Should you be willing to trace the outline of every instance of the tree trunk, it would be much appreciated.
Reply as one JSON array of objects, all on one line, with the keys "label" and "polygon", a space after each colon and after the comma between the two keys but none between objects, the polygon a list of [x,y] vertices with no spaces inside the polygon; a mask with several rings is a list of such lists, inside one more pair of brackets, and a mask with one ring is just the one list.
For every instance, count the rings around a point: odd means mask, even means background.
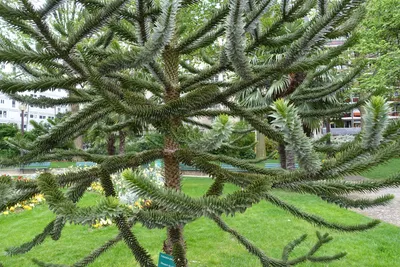
[{"label": "tree trunk", "polygon": [[256,158],[259,159],[264,158],[266,157],[265,140],[265,135],[264,135],[258,131],[256,131],[256,142],[257,140],[256,149]]},{"label": "tree trunk", "polygon": [[295,168],[295,155],[293,150],[290,150],[286,148],[285,150],[286,154],[286,169],[289,170],[294,170]]},{"label": "tree trunk", "polygon": [[74,144],[75,148],[79,149],[83,149],[83,136],[79,136],[75,139],[74,140]]},{"label": "tree trunk", "polygon": [[126,132],[122,130],[120,130],[119,133],[119,154],[121,155],[125,154],[126,134]]},{"label": "tree trunk", "polygon": [[[78,136],[78,137],[74,139],[74,145],[76,149],[83,149],[83,138],[82,136]],[[71,113],[77,113],[79,110],[79,104],[71,104]],[[71,96],[71,93],[70,94]]]},{"label": "tree trunk", "polygon": [[285,145],[283,144],[279,144],[278,147],[278,152],[280,156],[280,162],[281,168],[286,169],[286,156]]},{"label": "tree trunk", "polygon": [[[164,139],[164,165],[165,187],[173,189],[177,191],[181,191],[181,180],[179,162],[175,154],[179,148],[179,144],[174,140],[172,136],[166,135]],[[165,102],[167,103],[174,100],[179,99],[180,95],[178,90],[179,82],[178,76],[179,64],[179,54],[174,48],[167,45],[163,53],[163,58],[165,63],[164,67],[166,75],[171,85],[165,88]],[[173,255],[175,263],[177,267],[187,267],[186,250],[186,246],[183,235],[183,225],[176,227],[167,227],[167,238],[164,242],[163,251],[168,254]],[[171,117],[168,122],[171,132],[181,125],[181,120],[177,117]]]},{"label": "tree trunk", "polygon": [[116,148],[115,147],[115,136],[112,132],[108,137],[107,142],[107,149],[108,155],[115,155]]},{"label": "tree trunk", "polygon": [[304,124],[303,125],[303,130],[307,137],[312,137],[312,130],[308,125]]},{"label": "tree trunk", "polygon": [[278,150],[280,157],[280,162],[281,168],[290,170],[295,169],[295,156],[293,151],[288,149],[287,148],[284,144],[279,144],[278,149]]},{"label": "tree trunk", "polygon": [[[327,118],[326,121],[326,134],[330,134],[331,132],[330,118]],[[329,138],[326,142],[327,145],[330,145],[331,143],[331,139]]]}]

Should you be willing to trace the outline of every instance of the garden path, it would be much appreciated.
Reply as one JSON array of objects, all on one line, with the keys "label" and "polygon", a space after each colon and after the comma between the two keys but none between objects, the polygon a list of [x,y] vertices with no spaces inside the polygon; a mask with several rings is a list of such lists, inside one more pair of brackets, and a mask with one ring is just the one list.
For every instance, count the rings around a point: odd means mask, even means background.
[{"label": "garden path", "polygon": [[[378,191],[365,194],[361,193],[353,193],[348,195],[352,197],[363,198],[375,198],[383,195],[390,194],[394,195],[395,197],[390,203],[384,206],[378,206],[362,210],[357,208],[351,209],[369,217],[381,220],[385,222],[400,226],[400,188],[386,188]],[[349,176],[344,179],[351,181],[359,181],[368,180],[367,178],[360,176]]]}]

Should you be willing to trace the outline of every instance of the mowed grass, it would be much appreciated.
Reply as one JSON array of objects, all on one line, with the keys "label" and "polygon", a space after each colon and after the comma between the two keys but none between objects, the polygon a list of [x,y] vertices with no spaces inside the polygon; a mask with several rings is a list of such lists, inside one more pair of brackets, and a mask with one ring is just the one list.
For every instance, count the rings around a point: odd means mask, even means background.
[{"label": "mowed grass", "polygon": [[386,163],[378,166],[368,171],[362,173],[361,175],[368,178],[375,179],[381,179],[388,178],[393,175],[396,174],[400,173],[400,158],[393,158]]},{"label": "mowed grass", "polygon": [[76,166],[76,162],[64,161],[58,161],[56,162],[51,162],[50,167],[51,168],[67,168],[72,166]]},{"label": "mowed grass", "polygon": [[[300,247],[294,251],[294,255],[299,256],[312,246],[316,239],[315,234],[317,230],[330,233],[335,239],[320,251],[319,255],[332,255],[338,252],[347,251],[348,255],[342,260],[327,264],[305,263],[299,266],[383,266],[399,266],[400,245],[400,228],[383,223],[371,230],[363,232],[347,233],[318,228],[296,218],[266,202],[261,202],[242,214],[238,214],[234,217],[224,218],[227,223],[261,248],[268,256],[279,258],[282,252],[282,248],[289,242],[305,233],[309,235],[307,241]],[[222,266],[227,267],[260,266],[258,259],[250,254],[230,235],[222,231],[209,219],[202,218],[184,227],[188,250],[189,266]],[[98,229],[93,229],[83,226],[67,225],[59,242],[48,239],[41,245],[35,248],[27,254],[11,257],[0,254],[0,261],[5,267],[12,266],[33,266],[31,259],[37,258],[43,261],[62,264],[71,264],[85,256],[91,251],[117,234],[115,226]],[[0,216],[0,250],[28,241],[41,231],[46,224],[55,217],[44,204],[30,211],[7,216]],[[344,210],[324,202],[313,196],[307,195],[290,194],[285,192],[277,191],[273,194],[309,212],[315,212],[330,221],[348,224],[359,224],[368,222],[370,219],[351,211]],[[126,246],[121,242],[105,253],[94,263],[89,266],[138,266]],[[148,249],[156,262],[165,236],[165,230],[147,230],[138,225],[132,229],[143,246]],[[186,178],[183,182],[183,191],[192,196],[199,196],[203,195],[212,181],[208,178]],[[81,202],[81,205],[89,205],[97,200],[99,196],[93,193],[87,193]],[[235,188],[231,186],[226,186],[225,193],[232,192]]]}]

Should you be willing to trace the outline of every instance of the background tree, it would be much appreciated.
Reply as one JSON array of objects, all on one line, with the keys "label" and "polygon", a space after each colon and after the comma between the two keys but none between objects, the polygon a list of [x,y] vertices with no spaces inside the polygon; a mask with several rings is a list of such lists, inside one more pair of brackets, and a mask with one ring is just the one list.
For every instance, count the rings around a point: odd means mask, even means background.
[{"label": "background tree", "polygon": [[367,1],[366,10],[367,8],[366,17],[358,29],[360,37],[360,42],[355,48],[353,58],[357,59],[361,57],[365,57],[369,59],[369,71],[365,73],[360,81],[359,88],[363,92],[371,90],[375,90],[390,97],[393,97],[394,92],[398,90],[400,77],[400,38],[399,34],[400,30],[400,15],[398,11],[400,7],[400,2],[392,0],[383,0],[381,1]]},{"label": "background tree", "polygon": [[[311,223],[331,229],[346,231],[366,230],[378,224],[376,220],[360,225],[346,225],[331,222],[305,212],[275,196],[270,190],[277,188],[288,191],[311,193],[343,207],[366,207],[387,203],[393,196],[386,196],[373,200],[351,200],[343,195],[353,191],[364,192],[391,185],[399,185],[399,177],[380,182],[355,184],[340,180],[344,175],[356,173],[387,160],[399,153],[399,124],[386,125],[385,120],[386,106],[381,98],[369,103],[363,138],[345,146],[335,147],[335,156],[322,164],[314,145],[303,131],[301,117],[308,113],[296,108],[296,103],[322,98],[338,90],[354,73],[349,73],[343,80],[325,88],[309,88],[303,84],[316,75],[298,78],[322,65],[327,65],[355,42],[351,34],[359,19],[363,0],[325,1],[321,0],[273,1],[232,0],[220,6],[208,20],[191,28],[185,28],[186,15],[200,3],[193,1],[166,0],[158,1],[129,0],[99,1],[78,0],[82,14],[66,36],[61,36],[49,24],[49,16],[56,13],[64,1],[50,0],[36,8],[27,0],[22,0],[15,6],[0,3],[0,16],[12,29],[30,37],[30,45],[22,46],[5,38],[0,44],[0,61],[16,65],[25,74],[24,79],[4,79],[0,81],[0,91],[13,94],[31,90],[63,89],[73,94],[61,99],[24,99],[29,105],[52,106],[64,104],[81,104],[83,108],[52,128],[49,132],[25,147],[26,154],[17,159],[3,161],[3,165],[52,159],[78,156],[99,163],[96,167],[76,173],[58,175],[42,174],[38,179],[23,184],[3,177],[0,181],[0,211],[39,192],[44,193],[50,208],[57,216],[33,241],[7,251],[11,255],[26,252],[49,236],[57,241],[66,222],[90,224],[97,219],[110,217],[115,223],[120,233],[75,265],[82,266],[93,261],[115,243],[123,240],[141,266],[155,266],[151,257],[140,244],[131,228],[133,224],[139,223],[148,228],[166,228],[167,236],[163,246],[165,252],[173,255],[176,266],[187,266],[186,249],[183,232],[185,225],[203,216],[212,219],[221,230],[229,233],[265,266],[291,266],[308,260],[326,262],[344,257],[344,253],[327,256],[314,256],[320,247],[332,239],[327,235],[318,234],[316,244],[301,257],[290,258],[291,251],[305,240],[304,236],[287,245],[280,259],[270,257],[251,242],[224,222],[220,215],[242,212],[259,202],[265,200]],[[106,121],[110,113],[126,116],[127,120],[113,125],[115,130],[126,128],[128,124],[152,126],[164,139],[162,148],[121,155],[100,155],[76,149],[56,149],[61,145],[85,133],[93,124]],[[300,168],[296,171],[262,169],[252,162],[209,152],[222,144],[231,128],[229,121],[222,114],[240,117],[269,138],[284,144],[297,158]],[[248,89],[264,86],[272,77],[277,80],[284,76],[292,77],[288,92],[296,88],[296,94],[285,100],[280,98],[266,108],[245,108],[231,100],[236,94]],[[191,198],[182,193],[179,163],[195,166],[215,180],[202,198]],[[154,202],[151,210],[133,211],[118,200],[110,174],[129,168],[123,174],[135,193]],[[161,189],[131,170],[157,159],[163,159],[165,188]],[[95,207],[79,207],[77,203],[91,183],[97,180],[101,182],[106,195]],[[284,56],[274,62],[248,60],[261,49],[281,49]],[[190,125],[200,126],[191,118],[204,116],[216,117],[218,127],[202,132]],[[285,34],[281,29],[307,16],[310,20],[292,33]],[[347,42],[337,47],[324,48],[325,42],[341,36],[348,36]],[[232,183],[242,188],[227,196],[222,194],[225,183]],[[238,173],[223,169],[216,162],[231,164],[248,172]],[[233,75],[232,80],[222,81],[212,78],[228,71]],[[308,115],[320,112],[317,108]],[[326,114],[338,110],[324,110]],[[195,134],[195,139],[184,138]],[[65,193],[58,187],[67,187]]]},{"label": "background tree", "polygon": [[0,152],[2,157],[8,157],[12,155],[16,156],[14,155],[19,152],[18,151],[13,149],[9,146],[7,144],[5,141],[6,139],[11,137],[15,137],[16,135],[19,131],[16,125],[14,124],[0,124]]}]

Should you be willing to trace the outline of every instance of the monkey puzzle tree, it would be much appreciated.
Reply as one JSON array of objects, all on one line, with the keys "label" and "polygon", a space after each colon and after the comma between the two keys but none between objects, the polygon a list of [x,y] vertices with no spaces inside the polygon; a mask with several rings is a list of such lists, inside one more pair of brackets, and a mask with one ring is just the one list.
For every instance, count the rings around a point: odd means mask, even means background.
[{"label": "monkey puzzle tree", "polygon": [[[0,61],[15,64],[25,76],[0,80],[0,90],[29,104],[47,107],[65,104],[81,104],[82,108],[54,127],[46,134],[24,147],[25,154],[17,159],[2,162],[4,166],[58,158],[78,157],[99,163],[96,167],[78,172],[59,175],[41,174],[37,180],[22,183],[2,177],[0,181],[0,211],[39,192],[44,193],[50,208],[58,216],[33,241],[8,250],[10,255],[27,252],[49,236],[55,240],[59,239],[65,223],[90,224],[98,218],[111,217],[119,230],[118,235],[73,266],[83,266],[93,261],[115,243],[123,240],[141,266],[155,266],[151,257],[139,243],[131,227],[138,222],[149,228],[167,228],[167,237],[164,243],[164,252],[173,255],[176,266],[187,266],[186,249],[183,232],[184,226],[202,216],[210,218],[224,231],[228,232],[251,253],[259,258],[262,266],[287,266],[306,261],[330,261],[343,257],[344,253],[323,257],[313,255],[320,247],[331,239],[328,235],[319,235],[316,243],[304,256],[289,258],[291,251],[304,240],[305,235],[284,247],[282,259],[273,259],[222,220],[221,214],[234,215],[263,200],[270,202],[298,217],[316,225],[344,231],[359,231],[368,229],[378,224],[376,220],[360,225],[345,225],[329,222],[320,217],[306,213],[271,194],[272,189],[277,188],[294,192],[307,192],[344,207],[366,207],[386,203],[392,196],[387,196],[373,200],[351,200],[342,195],[349,192],[375,190],[381,187],[400,184],[399,179],[354,184],[340,180],[344,175],[358,172],[387,160],[398,153],[400,144],[398,140],[399,122],[388,126],[385,119],[386,105],[380,100],[370,101],[363,138],[348,145],[335,148],[336,155],[322,164],[312,144],[303,131],[298,109],[286,100],[279,99],[269,106],[260,108],[245,108],[232,101],[234,95],[251,87],[260,87],[273,77],[292,76],[326,65],[353,44],[356,38],[350,34],[358,22],[362,0],[323,1],[305,0],[290,1],[256,0],[232,0],[217,7],[214,14],[205,21],[195,16],[187,16],[199,3],[193,0],[130,1],[75,0],[81,10],[78,22],[70,21],[67,34],[62,34],[51,23],[50,17],[58,11],[66,1],[48,0],[40,6],[35,6],[28,0],[20,0],[14,5],[0,4],[0,16],[12,30],[23,34],[31,40],[19,46],[2,35],[0,46]],[[216,117],[223,114],[240,117],[269,138],[285,144],[296,156],[301,169],[293,171],[264,169],[247,161],[207,152],[220,146],[230,128],[223,116],[215,133],[195,131],[196,139],[185,138],[194,131],[188,124],[202,125],[191,118],[205,116]],[[118,114],[124,119],[112,126],[114,131],[144,125],[152,127],[164,136],[163,148],[121,155],[97,155],[77,149],[63,150],[60,145],[81,135],[97,122],[107,122],[109,113]],[[136,211],[130,209],[118,200],[110,175],[124,169],[133,169],[157,159],[164,159],[165,189],[160,189],[133,170],[124,171],[124,175],[134,192],[153,201],[152,209]],[[195,166],[213,178],[213,183],[202,198],[191,198],[181,192],[181,178],[179,163]],[[76,205],[92,182],[100,180],[106,195],[96,206],[83,208]],[[28,90],[43,91],[61,88],[71,93],[68,97],[57,99],[42,97],[37,99],[17,94]],[[296,97],[299,102],[313,98],[313,89],[319,98],[340,89],[340,84],[326,88],[306,88],[299,90]],[[284,56],[273,62],[258,61],[254,64],[248,60],[260,50],[281,50]],[[292,33],[284,34],[280,29],[299,20],[303,20],[308,15],[308,21]],[[322,48],[327,41],[341,36],[349,36],[345,44],[332,48]],[[232,183],[243,188],[227,196],[222,194],[225,183]],[[223,169],[215,162],[224,162],[248,171],[239,173]],[[230,73],[231,79],[222,81],[213,78],[221,73]],[[185,23],[194,19],[198,26],[186,28]],[[265,117],[272,116],[272,125]],[[67,187],[65,194],[59,187]]]}]

